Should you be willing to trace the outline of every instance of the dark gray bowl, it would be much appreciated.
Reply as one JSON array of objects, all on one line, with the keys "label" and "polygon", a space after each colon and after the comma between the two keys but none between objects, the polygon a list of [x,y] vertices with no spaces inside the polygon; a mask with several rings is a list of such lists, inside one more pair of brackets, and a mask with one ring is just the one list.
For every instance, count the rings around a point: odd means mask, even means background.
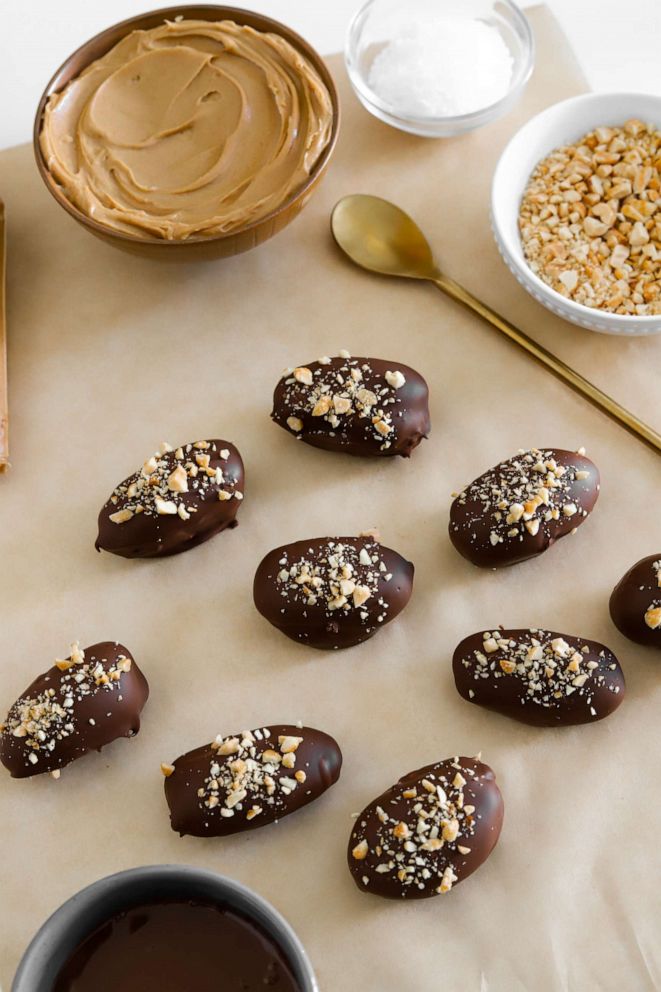
[{"label": "dark gray bowl", "polygon": [[303,992],[320,992],[311,964],[299,939],[284,918],[265,900],[241,884],[212,872],[189,866],[157,865],[133,869],[109,876],[94,883],[70,898],[46,920],[29,945],[20,963],[12,985],[12,992],[50,992],[58,972],[74,950],[88,934],[114,914],[143,902],[161,898],[206,899],[236,911],[258,924],[273,940],[285,955]]}]

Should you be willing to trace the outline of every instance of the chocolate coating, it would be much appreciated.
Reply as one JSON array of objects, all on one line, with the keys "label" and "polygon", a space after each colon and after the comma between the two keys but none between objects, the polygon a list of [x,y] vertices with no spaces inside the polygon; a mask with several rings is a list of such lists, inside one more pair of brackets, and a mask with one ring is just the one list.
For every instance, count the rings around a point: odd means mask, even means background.
[{"label": "chocolate coating", "polygon": [[137,471],[117,486],[99,514],[96,548],[127,558],[144,558],[163,557],[183,552],[197,546],[225,529],[237,526],[236,515],[244,494],[244,466],[239,452],[231,443],[217,439],[193,442],[175,449],[158,452]]},{"label": "chocolate coating", "polygon": [[330,451],[339,451],[360,457],[388,457],[397,455],[408,458],[413,450],[430,431],[427,383],[421,375],[407,365],[373,358],[324,358],[286,372],[277,384],[274,394],[272,420],[307,444]]},{"label": "chocolate coating", "polygon": [[628,638],[643,645],[661,648],[661,552],[642,559],[627,572],[612,592],[609,605],[611,617],[617,628]]},{"label": "chocolate coating", "polygon": [[58,974],[52,992],[222,992],[262,992],[269,988],[279,992],[300,992],[300,988],[284,955],[273,941],[256,923],[222,906],[196,901],[163,901],[133,906],[115,915],[92,931],[73,952]]},{"label": "chocolate coating", "polygon": [[600,643],[575,636],[537,629],[520,629],[508,630],[500,629],[476,633],[462,640],[453,654],[453,670],[457,691],[468,701],[504,714],[524,723],[542,727],[591,723],[608,716],[622,703],[625,693],[625,679],[618,660],[610,650]]},{"label": "chocolate coating", "polygon": [[15,778],[26,778],[46,772],[56,772],[92,750],[98,750],[118,738],[135,736],[140,728],[140,714],[149,695],[148,683],[127,649],[117,642],[100,642],[81,651],[76,644],[72,646],[72,656],[57,663],[33,681],[12,706],[0,732],[0,760]]},{"label": "chocolate coating", "polygon": [[502,797],[491,768],[476,758],[458,757],[446,759],[409,773],[367,806],[356,820],[348,845],[348,865],[355,882],[361,891],[395,899],[420,899],[446,893],[480,867],[496,845],[501,831],[504,810]]},{"label": "chocolate coating", "polygon": [[164,765],[166,798],[169,808],[172,829],[182,835],[205,837],[225,836],[258,828],[274,822],[313,802],[339,779],[343,756],[336,741],[328,735],[312,728],[288,725],[272,726],[221,737],[178,758],[172,766]]},{"label": "chocolate coating", "polygon": [[600,487],[600,475],[594,463],[582,454],[559,449],[546,448],[521,452],[482,475],[463,490],[452,503],[450,514],[449,536],[457,551],[475,565],[490,568],[508,566],[540,555],[559,539],[572,532],[584,522],[596,503]]},{"label": "chocolate coating", "polygon": [[414,566],[394,551],[382,545],[372,536],[316,538],[278,547],[265,556],[256,572],[253,589],[255,605],[261,614],[288,637],[307,646],[323,650],[347,648],[367,640],[402,611],[410,599],[413,584]]}]

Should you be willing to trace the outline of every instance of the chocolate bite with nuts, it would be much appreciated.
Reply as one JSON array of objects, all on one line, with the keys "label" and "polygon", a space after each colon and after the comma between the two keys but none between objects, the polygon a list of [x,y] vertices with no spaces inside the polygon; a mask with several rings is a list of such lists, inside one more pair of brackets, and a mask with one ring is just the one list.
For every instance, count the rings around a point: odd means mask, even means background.
[{"label": "chocolate bite with nuts", "polygon": [[140,714],[149,695],[148,683],[127,649],[117,642],[102,642],[83,649],[74,642],[69,658],[55,661],[54,666],[33,681],[12,706],[0,730],[0,760],[15,778],[25,778],[47,772],[58,778],[62,768],[92,750],[98,750],[118,738],[135,736],[140,728]]},{"label": "chocolate bite with nuts", "polygon": [[291,725],[281,725],[261,728],[224,737],[181,756],[174,763],[161,765],[165,780],[165,793],[170,812],[172,829],[180,834],[203,837],[222,836],[255,829],[277,821],[314,801],[339,779],[343,756],[336,741],[328,735],[313,728]]},{"label": "chocolate bite with nuts", "polygon": [[244,494],[244,466],[238,450],[228,442],[216,439],[196,441],[174,448],[163,442],[159,451],[146,460],[142,468],[117,486],[99,514],[97,548],[127,558],[144,558],[163,557],[183,552],[197,546],[225,529],[237,526],[236,516]]},{"label": "chocolate bite with nuts", "polygon": [[625,679],[618,660],[608,648],[597,642],[574,636],[538,629],[520,629],[508,630],[500,629],[475,633],[461,641],[453,655],[453,672],[458,693],[468,701],[511,717],[523,723],[542,727],[591,723],[608,716],[622,703],[625,693]]},{"label": "chocolate bite with nuts", "polygon": [[565,449],[535,449],[524,450],[482,475],[456,496],[450,510],[449,536],[458,553],[479,567],[496,568],[514,564],[540,555],[559,539],[573,532],[582,524],[593,509],[599,495],[600,483],[599,471],[581,448],[576,454]]},{"label": "chocolate bite with nuts", "polygon": [[286,370],[275,389],[271,419],[307,444],[327,450],[344,452],[351,455],[382,457],[398,455],[407,457],[430,432],[430,422],[427,384],[421,375],[406,365],[373,358],[353,358],[344,350],[335,358],[323,357],[306,365]]},{"label": "chocolate bite with nuts", "polygon": [[611,617],[617,628],[631,640],[644,645],[661,648],[661,552],[642,559],[629,570],[614,589],[609,604]]},{"label": "chocolate bite with nuts", "polygon": [[367,806],[357,818],[349,840],[348,865],[355,882],[361,891],[393,899],[420,899],[446,893],[480,867],[496,845],[501,831],[504,810],[502,797],[491,768],[477,758],[455,757],[438,762],[409,773]]},{"label": "chocolate bite with nuts", "polygon": [[278,547],[265,556],[256,572],[253,589],[255,605],[260,613],[272,624],[293,640],[310,647],[320,649],[337,649],[350,647],[368,639],[400,613],[408,603],[412,590],[414,566],[395,551],[381,545],[376,537],[370,534],[357,537],[316,538]]}]

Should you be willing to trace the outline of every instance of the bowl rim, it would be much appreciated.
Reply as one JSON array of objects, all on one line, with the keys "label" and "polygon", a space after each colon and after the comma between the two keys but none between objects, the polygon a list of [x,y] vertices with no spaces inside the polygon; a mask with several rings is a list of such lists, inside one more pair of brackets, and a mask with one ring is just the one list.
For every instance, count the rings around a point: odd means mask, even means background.
[{"label": "bowl rim", "polygon": [[135,867],[111,874],[91,883],[69,897],[47,917],[30,941],[21,958],[11,986],[12,992],[32,992],[44,962],[50,955],[51,945],[62,939],[68,928],[94,909],[112,894],[126,894],[127,904],[131,902],[130,896],[131,890],[147,883],[161,881],[174,884],[207,885],[217,891],[219,905],[225,895],[239,914],[243,911],[248,919],[252,913],[259,923],[267,919],[274,929],[268,934],[290,960],[299,967],[306,984],[300,992],[319,992],[316,976],[308,955],[298,936],[286,919],[268,900],[240,882],[211,870],[190,865],[166,863]]},{"label": "bowl rim", "polygon": [[[322,55],[299,34],[278,20],[245,8],[218,4],[203,3],[180,6],[170,6],[146,11],[110,25],[86,40],[67,56],[48,81],[38,102],[34,120],[32,141],[37,167],[45,186],[57,202],[76,220],[96,233],[136,246],[181,248],[186,245],[200,245],[211,244],[242,236],[267,224],[286,211],[310,189],[327,167],[337,142],[341,118],[340,100],[336,84]],[[117,230],[90,217],[72,203],[52,177],[43,156],[39,140],[45,107],[50,97],[64,88],[68,83],[59,84],[60,79],[76,56],[83,56],[90,47],[121,30],[121,35],[113,40],[102,54],[86,60],[84,65],[72,80],[97,59],[102,57],[133,30],[140,30],[143,22],[154,18],[173,19],[180,15],[189,20],[236,20],[240,24],[246,23],[244,17],[260,23],[258,30],[280,35],[311,62],[329,92],[333,111],[333,118],[329,140],[304,183],[281,204],[265,215],[244,226],[231,231],[212,235],[197,235],[184,239],[169,240],[152,235],[140,236]]]},{"label": "bowl rim", "polygon": [[457,115],[435,116],[400,115],[395,112],[390,104],[384,101],[365,83],[353,57],[354,42],[359,24],[372,6],[381,0],[366,0],[353,16],[346,31],[344,52],[347,71],[352,85],[363,101],[391,119],[404,125],[431,128],[435,125],[439,127],[454,127],[469,130],[471,126],[479,125],[484,119],[489,120],[498,116],[501,109],[507,109],[511,102],[526,86],[534,69],[536,49],[534,35],[529,21],[521,7],[511,0],[497,0],[510,11],[521,30],[524,41],[524,60],[512,79],[507,91],[499,100],[471,112]]},{"label": "bowl rim", "polygon": [[[540,278],[527,264],[519,237],[514,242],[500,221],[505,210],[500,200],[500,191],[510,160],[519,144],[525,141],[526,135],[546,119],[571,110],[578,106],[613,100],[651,101],[658,103],[661,121],[661,95],[631,91],[601,91],[583,93],[552,104],[527,120],[512,136],[500,154],[492,179],[490,196],[492,225],[499,245],[522,277],[525,283],[530,283],[534,290],[575,318],[566,318],[585,327],[588,320],[599,322],[613,329],[626,328],[629,335],[633,328],[639,328],[641,334],[661,324],[661,314],[651,315],[617,314],[598,308],[588,307],[559,293]],[[557,144],[551,142],[546,155],[553,151]],[[518,203],[523,190],[519,190]]]}]

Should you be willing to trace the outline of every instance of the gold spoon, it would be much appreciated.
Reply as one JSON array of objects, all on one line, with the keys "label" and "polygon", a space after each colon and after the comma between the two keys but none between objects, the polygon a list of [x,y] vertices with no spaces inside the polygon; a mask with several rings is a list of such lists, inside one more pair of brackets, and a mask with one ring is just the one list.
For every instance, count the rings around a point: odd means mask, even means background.
[{"label": "gold spoon", "polygon": [[345,197],[336,204],[331,217],[331,228],[335,241],[354,263],[368,270],[385,275],[429,281],[452,298],[477,314],[539,361],[548,369],[622,426],[661,453],[661,435],[640,420],[597,387],[440,271],[428,242],[420,229],[406,213],[390,202],[374,196],[358,194]]}]

